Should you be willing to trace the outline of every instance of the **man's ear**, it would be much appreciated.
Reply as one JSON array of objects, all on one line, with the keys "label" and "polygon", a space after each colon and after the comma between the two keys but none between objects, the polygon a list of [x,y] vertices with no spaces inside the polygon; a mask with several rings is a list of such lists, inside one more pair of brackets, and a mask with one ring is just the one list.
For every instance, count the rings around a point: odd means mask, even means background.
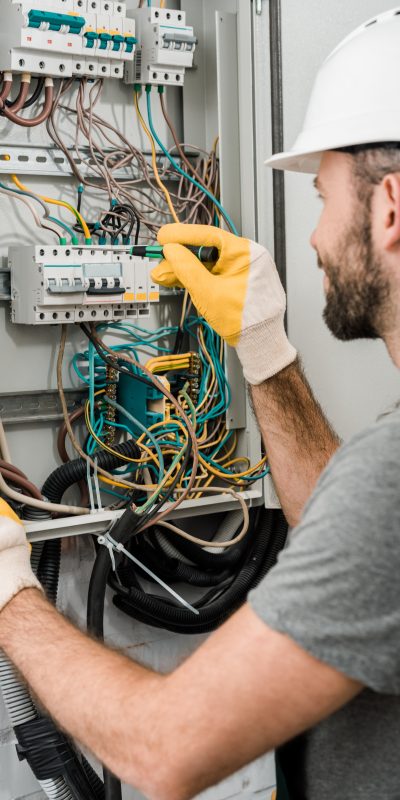
[{"label": "man's ear", "polygon": [[380,187],[378,205],[378,212],[380,216],[380,224],[382,238],[381,242],[384,249],[389,250],[400,245],[400,173],[392,173],[385,176],[381,183]]}]

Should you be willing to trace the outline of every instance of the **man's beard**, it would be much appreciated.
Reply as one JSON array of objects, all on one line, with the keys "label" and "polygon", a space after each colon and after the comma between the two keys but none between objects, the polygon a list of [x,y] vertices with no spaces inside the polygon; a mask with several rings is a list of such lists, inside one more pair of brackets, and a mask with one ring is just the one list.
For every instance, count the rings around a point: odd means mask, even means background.
[{"label": "man's beard", "polygon": [[381,263],[372,245],[370,219],[366,209],[362,209],[358,215],[359,223],[351,227],[339,242],[335,258],[323,257],[318,253],[318,265],[323,268],[329,280],[329,285],[326,295],[326,305],[323,312],[323,317],[329,329],[336,338],[345,341],[361,338],[375,339],[380,337],[384,311],[389,295],[389,285],[383,274]]}]

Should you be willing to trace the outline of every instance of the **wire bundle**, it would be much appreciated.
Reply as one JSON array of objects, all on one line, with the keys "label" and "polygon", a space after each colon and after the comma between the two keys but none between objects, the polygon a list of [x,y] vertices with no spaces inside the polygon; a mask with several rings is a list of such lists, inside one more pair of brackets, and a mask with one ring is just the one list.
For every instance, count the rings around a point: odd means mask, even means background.
[{"label": "wire bundle", "polygon": [[[237,438],[235,430],[227,430],[225,418],[232,394],[225,374],[223,342],[202,318],[192,316],[185,319],[184,332],[198,349],[175,355],[166,341],[176,333],[176,328],[165,327],[149,332],[129,322],[101,325],[101,330],[121,337],[122,341],[109,347],[117,362],[120,353],[130,353],[135,361],[128,373],[132,387],[131,392],[135,392],[135,381],[143,375],[139,359],[139,351],[145,354],[159,346],[162,352],[146,360],[146,368],[152,374],[163,375],[165,385],[174,393],[176,401],[191,420],[195,433],[193,444],[199,464],[189,497],[199,499],[204,490],[216,481],[240,489],[246,489],[255,481],[265,476],[269,470],[265,457],[252,466],[247,457],[236,454]],[[72,365],[79,377],[88,387],[88,398],[85,409],[85,419],[88,435],[86,451],[91,457],[97,448],[112,451],[106,440],[110,428],[134,436],[140,433],[137,443],[142,457],[135,462],[133,483],[136,489],[141,485],[145,493],[153,492],[162,498],[175,480],[188,445],[187,433],[173,405],[167,399],[163,406],[164,418],[147,427],[114,399],[110,398],[107,386],[107,363],[104,359],[104,350],[96,351],[91,341],[88,350],[74,355]],[[190,461],[187,469],[175,484],[175,499],[186,490],[194,468]],[[118,411],[118,419],[111,420],[106,416],[110,405]],[[114,489],[124,487],[116,475]],[[150,382],[162,394],[159,381]]]},{"label": "wire bundle", "polygon": [[[184,155],[186,170],[182,170],[162,144],[154,129],[150,112],[149,124],[152,130],[148,128],[140,111],[137,90],[134,96],[136,112],[139,124],[149,141],[152,156],[150,164],[145,153],[136,147],[107,120],[101,117],[96,109],[103,90],[103,83],[100,78],[91,84],[83,77],[79,82],[76,96],[70,104],[65,99],[74,82],[69,80],[60,83],[47,124],[48,131],[55,144],[63,151],[79,184],[78,195],[78,209],[82,198],[82,192],[87,189],[106,193],[108,198],[107,208],[99,211],[98,219],[89,226],[92,234],[110,236],[114,242],[119,235],[128,239],[135,228],[137,242],[139,226],[145,227],[140,237],[145,241],[153,241],[160,225],[171,220],[197,223],[218,224],[221,208],[218,200],[219,186],[219,172],[216,152],[217,138],[209,154],[192,145],[181,145],[167,112],[161,95],[163,114],[173,135],[180,159]],[[75,132],[73,141],[68,143],[63,134],[60,122],[61,114],[73,120]],[[167,163],[163,168],[154,145],[156,140]],[[82,151],[82,146],[89,150],[90,158]],[[191,153],[190,158],[184,153],[185,148]],[[117,174],[122,170],[127,176],[122,177]],[[85,163],[85,171],[80,167]]]}]

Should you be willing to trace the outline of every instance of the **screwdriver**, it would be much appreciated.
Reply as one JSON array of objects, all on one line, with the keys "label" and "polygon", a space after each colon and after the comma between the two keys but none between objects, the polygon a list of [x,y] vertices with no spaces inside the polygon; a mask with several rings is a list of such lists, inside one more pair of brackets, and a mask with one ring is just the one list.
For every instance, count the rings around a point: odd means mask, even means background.
[{"label": "screwdriver", "polygon": [[[186,245],[187,249],[191,251],[202,263],[212,263],[217,261],[219,257],[218,248],[213,246],[200,246]],[[150,258],[159,259],[163,257],[163,247],[159,245],[150,245],[146,246],[142,245],[135,245],[130,247],[130,254],[133,255]]]}]

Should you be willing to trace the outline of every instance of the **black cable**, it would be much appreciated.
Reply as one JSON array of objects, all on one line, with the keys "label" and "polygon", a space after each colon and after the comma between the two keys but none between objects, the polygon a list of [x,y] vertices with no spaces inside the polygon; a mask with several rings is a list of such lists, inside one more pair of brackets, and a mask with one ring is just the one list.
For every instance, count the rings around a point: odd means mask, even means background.
[{"label": "black cable", "polygon": [[[43,88],[44,84],[44,77],[37,77],[37,84],[35,89],[31,96],[26,100],[21,109],[25,109],[31,106],[38,100]],[[16,100],[12,100],[6,99],[4,104],[8,107],[11,107]]]},{"label": "black cable", "polygon": [[86,328],[85,323],[80,323],[80,327],[84,334],[93,344],[100,358],[107,364],[117,371],[143,383],[153,388],[154,384],[148,379],[138,374],[134,373],[127,368],[121,367],[118,361],[118,357],[113,358],[105,354],[95,337],[91,333],[90,329]]}]

